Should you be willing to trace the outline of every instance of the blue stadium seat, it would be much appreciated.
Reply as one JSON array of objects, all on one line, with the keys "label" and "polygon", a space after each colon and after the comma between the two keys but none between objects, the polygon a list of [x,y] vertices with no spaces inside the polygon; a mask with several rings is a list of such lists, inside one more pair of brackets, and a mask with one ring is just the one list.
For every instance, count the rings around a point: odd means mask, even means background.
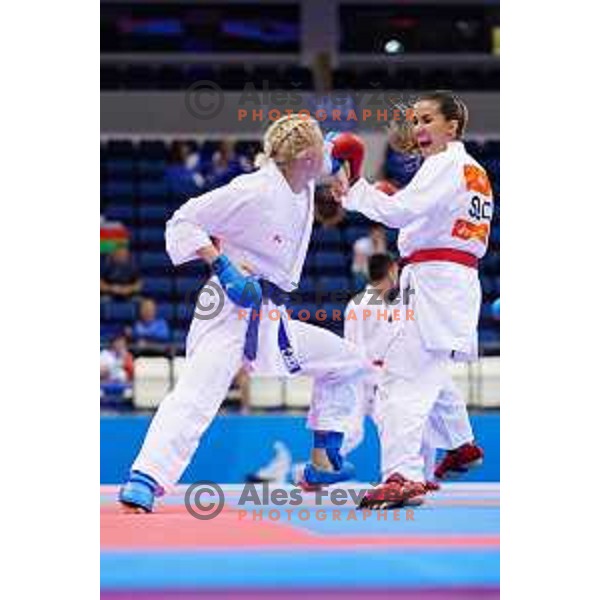
[{"label": "blue stadium seat", "polygon": [[201,277],[177,277],[175,287],[177,296],[182,299],[185,298],[194,301],[199,291],[203,286],[205,282]]},{"label": "blue stadium seat", "polygon": [[175,314],[175,308],[173,304],[164,302],[165,303],[157,303],[157,316],[166,320],[170,323],[174,320]]},{"label": "blue stadium seat", "polygon": [[161,179],[164,177],[167,163],[166,160],[156,159],[154,160],[140,160],[137,164],[137,170],[138,174],[141,178],[152,179]]},{"label": "blue stadium seat", "polygon": [[110,204],[104,211],[105,218],[110,221],[113,220],[125,222],[127,224],[131,224],[135,218],[135,210],[133,206],[129,204]]},{"label": "blue stadium seat", "polygon": [[484,152],[483,145],[479,142],[475,140],[467,140],[464,144],[467,152],[474,158],[479,161],[483,156]]},{"label": "blue stadium seat", "polygon": [[149,205],[141,204],[139,210],[139,217],[142,222],[146,224],[152,224],[156,226],[165,224],[172,214],[172,210],[168,206],[158,205]]},{"label": "blue stadium seat", "polygon": [[140,269],[144,272],[152,272],[161,271],[170,272],[171,267],[171,263],[169,258],[165,252],[142,252],[139,256],[139,263]]},{"label": "blue stadium seat", "polygon": [[493,157],[500,157],[500,140],[488,140],[483,143],[483,153],[488,156]]},{"label": "blue stadium seat", "polygon": [[117,158],[115,159],[106,160],[105,166],[107,177],[111,179],[123,179],[134,180],[134,161],[129,158]]},{"label": "blue stadium seat", "polygon": [[102,346],[109,344],[112,338],[115,334],[121,330],[121,327],[115,324],[109,324],[105,322],[101,322],[100,331],[100,341]]},{"label": "blue stadium seat", "polygon": [[165,234],[164,227],[144,227],[138,230],[137,238],[137,242],[140,248],[144,248],[156,250],[164,250],[165,246]]},{"label": "blue stadium seat", "polygon": [[142,203],[149,201],[164,201],[167,199],[169,191],[167,182],[161,179],[156,181],[141,181],[138,187],[138,195]]},{"label": "blue stadium seat", "polygon": [[500,244],[500,228],[498,223],[493,223],[490,235],[490,241],[491,245],[495,246],[499,246]]},{"label": "blue stadium seat", "polygon": [[173,342],[176,344],[185,344],[185,343],[187,336],[188,330],[186,329],[181,328],[177,328],[173,330]]},{"label": "blue stadium seat", "polygon": [[499,158],[490,158],[483,161],[483,165],[488,173],[489,177],[494,180],[499,178],[500,174],[500,162]]},{"label": "blue stadium seat", "polygon": [[143,283],[143,294],[157,300],[171,299],[173,292],[172,278],[168,277],[145,277]]},{"label": "blue stadium seat", "polygon": [[344,232],[344,237],[347,243],[351,245],[358,239],[363,237],[368,236],[369,230],[368,224],[363,225],[354,225],[348,226]]},{"label": "blue stadium seat", "polygon": [[350,260],[347,256],[338,251],[339,252],[319,252],[315,254],[314,262],[313,264],[318,270],[325,271],[331,271],[344,272],[348,269]]},{"label": "blue stadium seat", "polygon": [[337,249],[341,247],[342,243],[342,236],[340,230],[336,228],[318,226],[313,229],[311,241],[318,248],[324,248]]},{"label": "blue stadium seat", "polygon": [[176,308],[175,319],[176,323],[178,323],[178,326],[182,326],[187,327],[190,323],[193,316],[195,304],[191,303],[179,303]]},{"label": "blue stadium seat", "polygon": [[132,181],[124,181],[108,179],[104,185],[103,194],[107,199],[122,198],[134,198],[134,186]]},{"label": "blue stadium seat", "polygon": [[483,301],[481,304],[480,315],[480,322],[490,321],[492,318],[491,302],[487,301]]},{"label": "blue stadium seat", "polygon": [[298,290],[302,294],[312,294],[315,292],[317,283],[315,278],[306,275],[301,278],[300,284]]},{"label": "blue stadium seat", "polygon": [[500,341],[500,334],[499,329],[490,327],[481,328],[478,333],[480,345],[487,345],[498,344]]},{"label": "blue stadium seat", "polygon": [[481,286],[484,298],[489,298],[494,296],[495,291],[494,286],[494,282],[493,278],[485,275],[481,275],[480,278]]},{"label": "blue stadium seat", "polygon": [[107,323],[114,324],[132,324],[136,318],[137,310],[135,302],[110,301],[103,304],[104,318]]},{"label": "blue stadium seat", "polygon": [[350,279],[342,276],[331,276],[329,277],[322,277],[317,280],[317,288],[319,291],[330,292],[338,291],[350,294],[351,290]]},{"label": "blue stadium seat", "polygon": [[495,251],[488,251],[483,259],[482,264],[482,268],[483,272],[487,275],[498,275],[500,271],[500,259],[499,252]]}]

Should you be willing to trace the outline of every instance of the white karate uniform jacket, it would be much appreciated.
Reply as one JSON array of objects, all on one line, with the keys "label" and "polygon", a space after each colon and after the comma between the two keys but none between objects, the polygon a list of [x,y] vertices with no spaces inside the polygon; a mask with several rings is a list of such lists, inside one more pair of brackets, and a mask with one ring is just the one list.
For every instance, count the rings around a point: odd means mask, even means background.
[{"label": "white karate uniform jacket", "polygon": [[395,304],[388,304],[382,294],[369,284],[364,290],[352,298],[345,308],[344,337],[357,345],[367,359],[372,363],[383,361],[392,338],[396,332],[391,325],[394,311],[400,307]]},{"label": "white karate uniform jacket", "polygon": [[[346,209],[358,211],[371,219],[400,230],[397,243],[401,256],[407,257],[418,250],[437,248],[462,250],[481,258],[486,252],[493,207],[491,188],[484,169],[467,153],[462,142],[451,142],[445,151],[427,158],[411,182],[391,197],[379,191],[362,178],[353,185],[342,203]],[[477,355],[477,328],[481,299],[481,290],[476,269],[449,262],[427,262],[405,266],[401,278],[401,289],[414,288],[411,303],[422,341],[428,351],[450,353],[455,360],[474,360]]]},{"label": "white karate uniform jacket", "polygon": [[273,161],[268,161],[267,165],[255,172],[235,178],[228,184],[190,200],[178,209],[167,223],[165,236],[167,251],[173,263],[177,265],[196,259],[198,249],[211,243],[209,235],[223,239],[222,251],[237,265],[248,264],[255,275],[266,279],[287,291],[294,290],[299,282],[311,235],[314,209],[314,183],[308,190],[295,195]]}]

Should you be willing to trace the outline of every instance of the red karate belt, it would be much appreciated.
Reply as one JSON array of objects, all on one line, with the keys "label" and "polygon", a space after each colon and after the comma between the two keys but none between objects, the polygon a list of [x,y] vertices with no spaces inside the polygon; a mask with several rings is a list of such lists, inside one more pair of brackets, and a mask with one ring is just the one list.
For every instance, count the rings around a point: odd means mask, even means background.
[{"label": "red karate belt", "polygon": [[479,261],[475,255],[461,250],[448,248],[430,248],[416,251],[403,260],[403,264],[412,264],[435,261],[450,262],[462,265],[471,268],[477,269]]}]

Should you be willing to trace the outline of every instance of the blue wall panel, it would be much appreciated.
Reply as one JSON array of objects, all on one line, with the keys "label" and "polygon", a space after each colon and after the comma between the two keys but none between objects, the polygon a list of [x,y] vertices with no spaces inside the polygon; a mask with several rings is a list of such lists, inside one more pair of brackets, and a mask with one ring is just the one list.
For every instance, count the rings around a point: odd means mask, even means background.
[{"label": "blue wall panel", "polygon": [[[207,431],[193,460],[184,474],[183,482],[191,482],[203,479],[224,483],[234,483],[243,482],[246,475],[253,472],[272,458],[274,442],[279,440],[287,445],[295,462],[306,461],[311,444],[311,433],[305,427],[305,417],[274,414],[262,416],[219,415]],[[129,416],[101,416],[101,484],[112,484],[122,482],[141,445],[150,421],[149,415]],[[463,479],[467,481],[499,481],[499,459],[500,419],[498,411],[471,415],[472,424],[478,441],[484,448],[486,456],[483,466]],[[377,481],[379,469],[379,445],[374,425],[368,420],[364,443],[349,456],[357,468],[357,479],[364,481]]]}]

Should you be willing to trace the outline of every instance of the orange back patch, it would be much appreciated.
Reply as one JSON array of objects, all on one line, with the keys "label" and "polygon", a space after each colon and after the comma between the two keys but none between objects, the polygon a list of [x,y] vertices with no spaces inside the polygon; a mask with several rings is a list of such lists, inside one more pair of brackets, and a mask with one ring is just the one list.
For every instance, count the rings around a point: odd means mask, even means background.
[{"label": "orange back patch", "polygon": [[486,171],[475,165],[464,165],[464,174],[467,190],[478,192],[485,196],[492,196],[492,189]]},{"label": "orange back patch", "polygon": [[458,219],[454,224],[452,232],[452,236],[465,240],[477,239],[486,245],[489,234],[489,223],[484,223],[476,224],[463,219]]}]

